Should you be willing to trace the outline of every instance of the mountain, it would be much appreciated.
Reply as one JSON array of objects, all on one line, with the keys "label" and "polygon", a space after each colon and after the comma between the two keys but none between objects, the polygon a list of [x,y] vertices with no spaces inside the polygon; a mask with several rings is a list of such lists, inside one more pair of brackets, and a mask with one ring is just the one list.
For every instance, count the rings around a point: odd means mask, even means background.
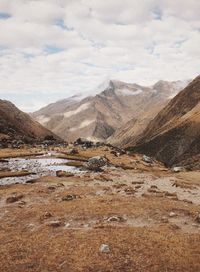
[{"label": "mountain", "polygon": [[[176,94],[180,91],[182,82],[171,82],[160,81],[156,84],[154,86],[148,87],[141,86],[137,84],[130,84],[114,80],[109,80],[107,84],[102,85],[103,91],[96,95],[87,97],[83,99],[78,99],[74,97],[56,102],[32,114],[32,116],[43,125],[67,141],[73,141],[80,137],[82,137],[97,141],[104,141],[109,137],[119,128],[132,119],[138,120],[141,116],[145,115],[147,111],[152,113],[151,118],[165,105],[166,101]],[[154,110],[158,107],[157,111]]]},{"label": "mountain", "polygon": [[46,138],[53,138],[57,140],[60,138],[53,133],[45,128],[40,124],[34,120],[27,114],[19,110],[15,105],[8,101],[4,100],[0,100],[0,140],[4,138],[13,140],[20,139],[27,141],[33,141],[42,140]]},{"label": "mountain", "polygon": [[136,145],[129,149],[144,153],[155,157],[170,166],[177,164],[192,164],[195,160],[199,163],[200,147],[200,75],[191,82],[191,83],[169,102],[165,108],[161,110],[157,116],[152,120],[137,141]]},{"label": "mountain", "polygon": [[181,90],[189,83],[189,79],[184,81],[174,81],[176,82],[159,81],[151,87],[151,92],[154,91],[154,95],[151,96],[149,101],[147,101],[148,105],[144,105],[146,109],[138,116],[130,120],[119,128],[115,132],[112,136],[107,139],[107,142],[113,145],[124,148],[131,145],[134,145],[136,140],[138,136],[142,133],[149,123],[170,100]]}]

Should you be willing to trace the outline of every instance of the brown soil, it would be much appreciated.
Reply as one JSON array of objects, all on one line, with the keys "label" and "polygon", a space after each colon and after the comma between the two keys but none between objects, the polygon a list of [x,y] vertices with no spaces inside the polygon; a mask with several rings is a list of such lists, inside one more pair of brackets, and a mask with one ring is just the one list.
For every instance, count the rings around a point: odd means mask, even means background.
[{"label": "brown soil", "polygon": [[[131,165],[136,162],[137,170],[108,167],[104,172],[86,172],[76,174],[72,177],[44,177],[39,179],[33,184],[15,184],[0,187],[0,263],[2,272],[30,272],[48,271],[93,272],[97,271],[116,272],[126,271],[143,272],[164,272],[168,271],[193,272],[200,271],[200,251],[199,247],[200,239],[200,226],[196,219],[199,212],[200,198],[198,172],[194,173],[194,185],[192,181],[192,172],[175,174],[163,170],[163,166],[156,163],[151,166],[146,165],[138,155],[132,156],[125,155],[115,158],[108,150],[98,149],[90,149],[85,151],[79,150],[80,156],[89,157],[93,155],[105,154],[113,164]],[[176,181],[189,184],[195,187],[187,189],[173,186]],[[98,250],[102,244],[107,244],[111,252],[103,253]],[[13,196],[16,201],[8,203],[7,199]]]}]

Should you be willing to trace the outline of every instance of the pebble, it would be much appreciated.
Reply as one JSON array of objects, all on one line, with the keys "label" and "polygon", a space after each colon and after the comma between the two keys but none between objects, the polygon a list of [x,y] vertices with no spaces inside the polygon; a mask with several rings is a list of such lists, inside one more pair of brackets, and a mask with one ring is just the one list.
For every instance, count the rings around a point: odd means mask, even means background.
[{"label": "pebble", "polygon": [[176,213],[172,212],[170,212],[169,215],[171,217],[175,217],[176,215]]},{"label": "pebble", "polygon": [[52,221],[48,222],[48,224],[46,225],[53,227],[60,227],[62,224],[62,222],[58,220],[56,221]]},{"label": "pebble", "polygon": [[110,251],[109,245],[105,244],[102,244],[99,249],[100,252],[103,253],[109,253]]},{"label": "pebble", "polygon": [[124,222],[127,220],[121,216],[113,216],[111,217],[110,217],[106,220],[109,222]]},{"label": "pebble", "polygon": [[75,195],[67,195],[62,197],[62,201],[70,201],[76,199],[77,196]]},{"label": "pebble", "polygon": [[9,197],[6,199],[6,203],[13,203],[18,201],[23,198],[23,195],[21,194],[17,195],[13,195]]}]

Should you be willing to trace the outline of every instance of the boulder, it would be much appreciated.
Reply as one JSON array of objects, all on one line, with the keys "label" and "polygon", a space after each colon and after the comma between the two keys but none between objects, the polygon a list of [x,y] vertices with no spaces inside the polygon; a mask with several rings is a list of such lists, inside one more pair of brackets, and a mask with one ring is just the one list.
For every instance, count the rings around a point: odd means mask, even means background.
[{"label": "boulder", "polygon": [[144,155],[143,154],[142,160],[147,163],[153,163],[154,162],[152,158],[148,156]]},{"label": "boulder", "polygon": [[185,171],[185,168],[181,166],[176,166],[172,168],[172,171],[176,173],[177,173]]},{"label": "boulder", "polygon": [[91,141],[84,138],[78,138],[74,143],[75,147],[77,145],[87,148],[91,148],[90,147],[94,146],[94,143]]},{"label": "boulder", "polygon": [[97,156],[90,158],[86,164],[86,167],[90,170],[95,171],[97,171],[102,170],[100,169],[108,164],[108,159],[106,157],[102,156]]}]

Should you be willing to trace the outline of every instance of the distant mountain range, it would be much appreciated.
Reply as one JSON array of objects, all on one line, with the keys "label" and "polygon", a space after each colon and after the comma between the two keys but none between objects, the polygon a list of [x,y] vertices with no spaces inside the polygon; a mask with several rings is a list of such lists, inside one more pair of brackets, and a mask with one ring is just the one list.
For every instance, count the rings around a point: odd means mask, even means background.
[{"label": "distant mountain range", "polygon": [[136,140],[134,146],[130,141],[127,146],[132,150],[156,157],[159,160],[164,162],[169,166],[178,164],[190,166],[192,168],[200,168],[200,154],[200,75],[166,105],[166,107],[160,111],[158,115],[152,120],[140,136]]},{"label": "distant mountain range", "polygon": [[4,100],[0,100],[0,140],[5,139],[16,140],[20,139],[28,142],[30,141],[32,142],[48,138],[61,139],[58,137],[53,133],[31,118],[28,114],[21,111],[13,104],[11,102]]},{"label": "distant mountain range", "polygon": [[80,100],[77,96],[62,100],[47,106],[32,114],[33,118],[62,138],[70,142],[82,137],[96,141],[108,141],[117,145],[123,145],[124,139],[126,140],[127,136],[125,132],[129,130],[129,126],[132,128],[129,136],[137,135],[142,132],[145,127],[166,104],[173,97],[188,84],[188,81],[179,81],[173,82],[161,81],[150,87],[146,87],[135,84],[130,84],[114,80],[110,80],[106,85],[104,84],[103,89],[100,93],[94,96],[90,96]]}]

